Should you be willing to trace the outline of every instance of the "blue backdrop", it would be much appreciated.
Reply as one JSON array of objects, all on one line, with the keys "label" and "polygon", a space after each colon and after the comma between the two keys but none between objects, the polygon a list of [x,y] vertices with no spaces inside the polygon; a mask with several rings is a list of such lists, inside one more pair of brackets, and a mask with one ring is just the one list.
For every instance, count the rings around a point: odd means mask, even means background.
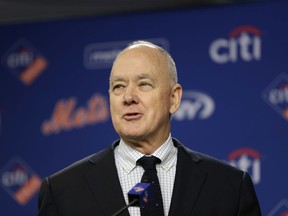
[{"label": "blue backdrop", "polygon": [[142,39],[149,40],[158,44],[169,50],[177,65],[180,82],[184,89],[183,101],[179,110],[172,119],[172,135],[193,150],[204,152],[249,172],[253,180],[263,213],[268,216],[288,215],[288,156],[288,65],[287,61],[288,39],[288,3],[282,1],[224,6],[121,15],[95,17],[62,21],[42,22],[0,26],[0,55],[1,59],[0,72],[0,215],[7,216],[23,215],[37,215],[37,197],[41,179],[88,155],[92,154],[110,144],[118,137],[112,126],[109,113],[108,80],[111,64],[117,53],[131,41]]}]

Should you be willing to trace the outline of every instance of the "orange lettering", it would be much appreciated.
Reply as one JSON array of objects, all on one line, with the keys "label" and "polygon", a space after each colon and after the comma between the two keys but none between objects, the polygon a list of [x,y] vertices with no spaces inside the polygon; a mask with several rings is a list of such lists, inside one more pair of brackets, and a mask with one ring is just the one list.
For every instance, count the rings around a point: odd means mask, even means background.
[{"label": "orange lettering", "polygon": [[86,112],[84,108],[80,107],[76,112],[73,120],[73,124],[74,126],[79,128],[84,126],[85,125],[87,121]]},{"label": "orange lettering", "polygon": [[74,128],[81,128],[89,124],[95,124],[102,121],[106,121],[109,117],[109,111],[107,103],[105,97],[95,94],[97,95],[93,95],[87,103],[88,108],[80,107],[75,110],[76,100],[75,98],[71,98],[67,100],[61,100],[56,103],[53,113],[50,120],[43,121],[41,129],[44,135],[48,135],[54,133],[58,133],[62,130],[70,130]]},{"label": "orange lettering", "polygon": [[54,111],[52,115],[51,120],[47,121],[45,121],[42,125],[42,133],[46,135],[55,132],[53,133],[58,133],[63,129],[69,130],[72,126],[70,120],[70,116],[74,108],[76,103],[76,99],[72,98],[70,98],[65,102],[64,100],[60,100],[56,105]]},{"label": "orange lettering", "polygon": [[53,114],[52,121],[52,125],[55,126],[56,131],[58,132],[62,129],[64,128],[66,129],[70,129],[72,125],[71,126],[70,117],[72,112],[74,108],[76,103],[76,99],[72,98],[69,98],[65,104],[65,101],[60,101],[56,106],[55,110]]}]

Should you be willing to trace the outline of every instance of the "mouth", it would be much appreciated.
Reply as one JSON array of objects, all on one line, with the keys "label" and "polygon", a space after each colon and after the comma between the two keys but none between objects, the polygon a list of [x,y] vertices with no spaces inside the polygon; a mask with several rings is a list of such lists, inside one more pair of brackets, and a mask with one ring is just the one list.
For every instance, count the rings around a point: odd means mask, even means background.
[{"label": "mouth", "polygon": [[131,121],[140,119],[143,115],[140,113],[133,112],[129,113],[125,113],[123,116],[123,120],[124,119],[128,121]]}]

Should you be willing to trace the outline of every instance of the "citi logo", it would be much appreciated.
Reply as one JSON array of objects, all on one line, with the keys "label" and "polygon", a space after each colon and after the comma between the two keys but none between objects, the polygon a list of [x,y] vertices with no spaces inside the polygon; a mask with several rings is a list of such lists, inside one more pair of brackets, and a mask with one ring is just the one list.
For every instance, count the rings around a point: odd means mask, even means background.
[{"label": "citi logo", "polygon": [[177,112],[173,115],[173,119],[177,120],[178,121],[188,120],[201,119],[206,119],[210,117],[214,112],[215,108],[215,104],[213,99],[208,95],[204,93],[195,91],[184,91],[182,101],[180,106]]},{"label": "citi logo", "polygon": [[221,38],[214,40],[211,44],[209,48],[209,54],[211,59],[216,63],[221,64],[229,63],[234,63],[240,60],[247,62],[254,61],[259,61],[261,58],[261,31],[254,26],[244,25],[246,26],[241,26],[234,29],[228,34],[228,38]]},{"label": "citi logo", "polygon": [[285,119],[288,120],[288,74],[282,73],[284,74],[281,74],[264,90],[263,95],[264,100],[277,112]]},{"label": "citi logo", "polygon": [[0,185],[8,194],[14,198],[17,203],[21,205],[25,205],[29,201],[36,195],[39,190],[41,183],[41,178],[33,171],[21,160],[18,158],[14,158],[10,161],[9,161],[0,173]]},{"label": "citi logo", "polygon": [[14,75],[19,78],[19,79],[23,84],[28,85],[32,84],[43,72],[47,67],[47,62],[46,58],[42,57],[44,56],[38,52],[31,44],[24,40],[19,40],[21,41],[18,41],[14,44],[3,58],[4,64],[11,72]]},{"label": "citi logo", "polygon": [[34,53],[30,50],[26,48],[25,50],[25,48],[23,49],[18,50],[18,52],[12,53],[8,56],[7,61],[7,65],[11,68],[23,67],[27,67],[33,61],[34,57]]},{"label": "citi logo", "polygon": [[260,182],[261,178],[261,167],[260,154],[258,151],[248,148],[240,148],[231,153],[228,157],[228,160],[231,165],[249,173],[252,179],[254,184],[258,184]]}]

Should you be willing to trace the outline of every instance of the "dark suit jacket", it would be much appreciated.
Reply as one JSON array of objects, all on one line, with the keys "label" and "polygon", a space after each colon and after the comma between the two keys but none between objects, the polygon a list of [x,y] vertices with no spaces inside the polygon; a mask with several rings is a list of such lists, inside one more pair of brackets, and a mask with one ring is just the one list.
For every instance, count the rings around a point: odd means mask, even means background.
[{"label": "dark suit jacket", "polygon": [[[170,209],[169,216],[260,216],[261,214],[257,198],[250,177],[244,172],[224,163],[205,155],[190,150],[186,148],[176,140],[172,139],[178,150],[178,158],[176,175],[173,194]],[[38,205],[39,209],[38,216],[110,216],[126,205],[118,178],[114,157],[114,147],[120,143],[117,141],[112,146],[104,150],[86,158],[55,174],[45,179],[42,184],[40,192]],[[127,209],[122,215],[129,215]]]}]

